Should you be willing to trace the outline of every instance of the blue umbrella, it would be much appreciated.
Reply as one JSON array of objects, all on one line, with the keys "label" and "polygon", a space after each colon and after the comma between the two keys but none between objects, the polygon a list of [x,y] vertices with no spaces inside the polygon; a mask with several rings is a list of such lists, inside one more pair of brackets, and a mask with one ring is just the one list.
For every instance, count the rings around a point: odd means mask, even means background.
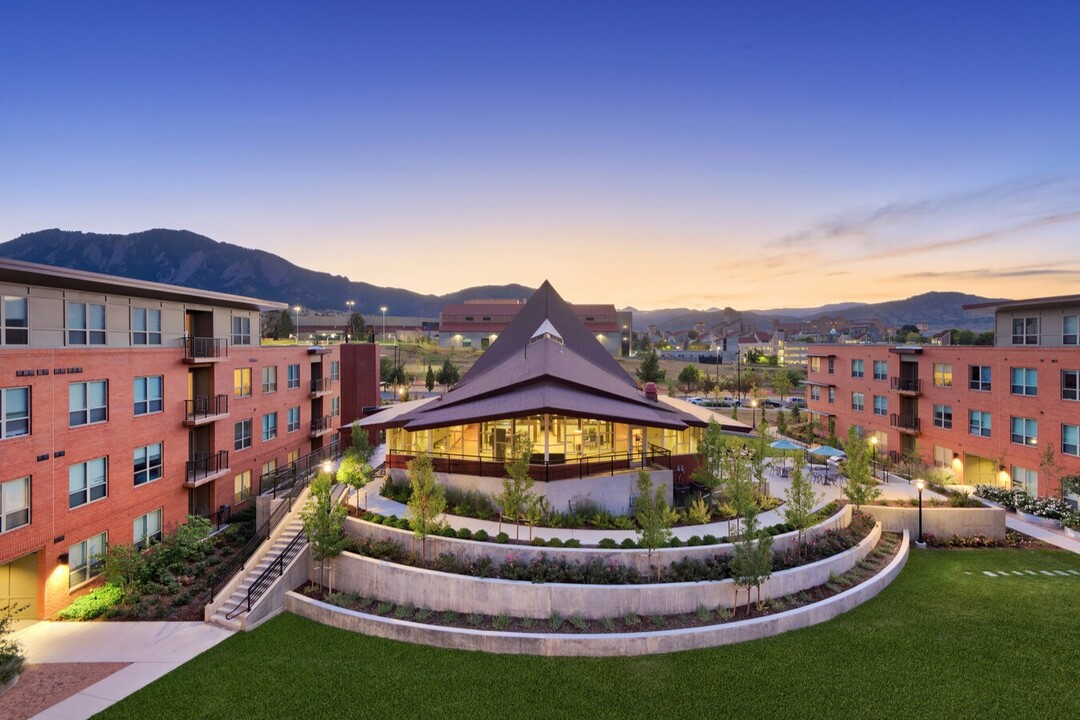
[{"label": "blue umbrella", "polygon": [[844,451],[828,446],[819,446],[808,450],[809,454],[827,457],[846,457],[846,453]]},{"label": "blue umbrella", "polygon": [[783,451],[801,450],[800,446],[786,440],[781,439],[770,443],[769,447]]}]

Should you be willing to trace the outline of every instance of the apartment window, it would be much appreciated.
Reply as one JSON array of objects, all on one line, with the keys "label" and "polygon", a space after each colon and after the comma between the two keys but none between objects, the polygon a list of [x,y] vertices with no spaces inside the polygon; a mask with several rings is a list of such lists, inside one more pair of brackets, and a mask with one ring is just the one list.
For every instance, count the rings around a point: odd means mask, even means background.
[{"label": "apartment window", "polygon": [[30,476],[0,483],[0,533],[7,532],[30,523]]},{"label": "apartment window", "polygon": [[1011,417],[1011,440],[1013,443],[1031,446],[1037,445],[1037,421],[1033,419],[1018,417]]},{"label": "apartment window", "polygon": [[234,397],[238,398],[251,396],[252,390],[251,383],[252,377],[251,372],[251,368],[238,368],[234,370]]},{"label": "apartment window", "polygon": [[234,450],[238,451],[252,447],[252,421],[250,418],[234,423]]},{"label": "apartment window", "polygon": [[1037,396],[1037,370],[1032,368],[1011,368],[1011,393],[1015,395]]},{"label": "apartment window", "polygon": [[67,302],[67,345],[106,345],[106,322],[105,305],[79,302]]},{"label": "apartment window", "polygon": [[820,386],[815,385],[811,385],[809,388],[810,399],[813,401],[821,401],[821,390]]},{"label": "apartment window", "polygon": [[0,345],[25,345],[29,344],[28,321],[28,298],[22,297],[3,296],[0,306]]},{"label": "apartment window", "polygon": [[142,308],[133,308],[131,315],[131,345],[161,345],[162,341],[161,324],[161,313],[160,309]]},{"label": "apartment window", "polygon": [[0,389],[0,439],[13,438],[30,434],[30,387],[16,387]]},{"label": "apartment window", "polygon": [[835,387],[830,386],[828,389],[828,393],[827,395],[828,399],[828,403],[835,403]]},{"label": "apartment window", "polygon": [[1074,370],[1065,370],[1061,372],[1062,383],[1061,398],[1067,400],[1080,401],[1080,371]]},{"label": "apartment window", "polygon": [[294,432],[300,429],[300,406],[296,407],[290,408],[287,411],[287,432]]},{"label": "apartment window", "polygon": [[105,565],[105,555],[107,547],[107,533],[103,533],[71,546],[68,552],[69,576],[69,590],[87,582],[103,572]]},{"label": "apartment window", "polygon": [[251,345],[251,319],[248,317],[232,317],[232,345]]},{"label": "apartment window", "polygon": [[300,454],[298,449],[293,449],[295,450],[290,450],[287,454],[287,463],[291,465],[297,462],[299,458]]},{"label": "apartment window", "polygon": [[973,365],[969,367],[969,389],[980,391],[991,391],[991,366],[983,366]]},{"label": "apartment window", "polygon": [[161,412],[163,408],[163,376],[151,376],[134,378],[134,415],[140,415]]},{"label": "apartment window", "polygon": [[262,418],[262,441],[265,442],[275,439],[277,436],[277,412],[265,414]]},{"label": "apartment window", "polygon": [[883,360],[875,360],[873,363],[873,379],[882,381],[887,379],[887,361]]},{"label": "apartment window", "polygon": [[162,442],[135,448],[134,453],[134,485],[138,486],[161,478],[163,473]]},{"label": "apartment window", "polygon": [[1077,315],[1063,316],[1062,345],[1077,345],[1080,337],[1080,316]]},{"label": "apartment window", "polygon": [[864,360],[860,359],[853,359],[851,362],[851,376],[854,378],[864,378]]},{"label": "apartment window", "polygon": [[953,380],[952,363],[935,363],[933,367],[934,369],[934,385],[940,387],[951,387]]},{"label": "apartment window", "polygon": [[340,414],[340,396],[336,396],[331,398],[330,407],[330,417],[338,417]]},{"label": "apartment window", "polygon": [[860,411],[864,411],[864,393],[854,392],[851,395],[851,406],[852,410]]},{"label": "apartment window", "polygon": [[300,385],[300,365],[298,364],[287,365],[287,388],[290,389],[298,388]]},{"label": "apartment window", "polygon": [[937,404],[933,406],[934,426],[943,429],[952,429],[953,425],[953,410],[951,405],[939,405]]},{"label": "apartment window", "polygon": [[827,358],[827,370],[828,374],[834,374],[835,368],[835,358],[831,356]]},{"label": "apartment window", "polygon": [[103,498],[107,496],[107,460],[104,456],[95,459],[69,466],[69,510]]},{"label": "apartment window", "polygon": [[886,416],[888,413],[887,400],[886,396],[875,395],[873,398],[873,415]]},{"label": "apartment window", "polygon": [[1062,428],[1061,453],[1075,456],[1080,456],[1080,426],[1074,425],[1063,424]]},{"label": "apartment window", "polygon": [[969,413],[969,434],[985,437],[991,437],[991,413],[982,411],[972,410]]},{"label": "apartment window", "polygon": [[935,467],[946,469],[950,469],[953,457],[953,451],[949,448],[938,446],[934,446],[934,463]]},{"label": "apartment window", "polygon": [[1039,321],[1037,317],[1027,317],[1025,318],[1014,318],[1012,321],[1012,344],[1017,345],[1037,345],[1039,342]]},{"label": "apartment window", "polygon": [[267,366],[262,368],[262,393],[272,393],[277,391],[277,366]]},{"label": "apartment window", "polygon": [[263,462],[261,477],[265,478],[275,473],[277,469],[277,463],[276,459],[271,459],[264,463]]},{"label": "apartment window", "polygon": [[337,383],[340,379],[340,361],[330,361],[330,380]]},{"label": "apartment window", "polygon": [[239,474],[234,477],[234,504],[238,504],[250,498],[251,496],[251,470]]},{"label": "apartment window", "polygon": [[142,549],[162,540],[162,508],[136,518],[133,522],[133,543],[136,548]]},{"label": "apartment window", "polygon": [[1038,473],[1033,470],[1017,466],[1012,466],[1011,470],[1012,484],[1014,488],[1024,490],[1029,494],[1034,496],[1038,494]]},{"label": "apartment window", "polygon": [[73,427],[104,422],[108,420],[107,399],[107,381],[90,381],[86,382],[70,383],[69,388],[69,426]]},{"label": "apartment window", "polygon": [[809,371],[815,373],[821,373],[821,357],[810,357],[809,360]]}]

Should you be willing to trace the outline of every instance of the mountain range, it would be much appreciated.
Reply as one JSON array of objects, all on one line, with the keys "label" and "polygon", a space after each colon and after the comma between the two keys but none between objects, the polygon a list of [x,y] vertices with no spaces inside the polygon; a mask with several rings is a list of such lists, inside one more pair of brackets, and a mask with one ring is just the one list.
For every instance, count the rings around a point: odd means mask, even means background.
[{"label": "mountain range", "polygon": [[[370,317],[379,314],[381,306],[387,306],[393,316],[437,317],[444,305],[475,299],[527,299],[534,290],[520,284],[475,286],[444,295],[423,294],[400,288],[381,287],[342,276],[303,268],[271,253],[222,242],[185,230],[155,229],[125,235],[90,233],[52,229],[25,234],[0,245],[0,257],[280,301],[315,309],[344,310],[346,300],[355,300],[356,310]],[[990,301],[985,297],[955,292],[931,292],[901,300],[879,303],[838,303],[816,307],[745,311],[740,316],[760,329],[769,330],[772,319],[809,319],[840,314],[852,320],[878,318],[888,325],[926,323],[934,330],[955,327],[985,330],[992,326],[993,311],[963,311],[961,305]],[[634,310],[634,327],[641,331],[653,323],[663,329],[687,329],[702,321],[709,327],[719,324],[732,309],[691,310],[684,308],[645,310]]]}]

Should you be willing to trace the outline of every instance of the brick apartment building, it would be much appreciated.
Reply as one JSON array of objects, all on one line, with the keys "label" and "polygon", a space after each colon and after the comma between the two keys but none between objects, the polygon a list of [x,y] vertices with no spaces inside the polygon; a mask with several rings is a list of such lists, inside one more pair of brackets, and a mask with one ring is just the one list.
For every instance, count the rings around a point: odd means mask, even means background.
[{"label": "brick apartment building", "polygon": [[[260,491],[260,478],[335,440],[344,405],[352,420],[363,406],[378,404],[378,356],[374,345],[318,346],[261,346],[259,335],[259,310],[284,308],[285,304],[10,260],[0,260],[0,601],[29,605],[26,617],[48,617],[92,584],[102,565],[95,557],[111,543],[151,543],[195,513],[222,522],[233,510],[245,508]],[[350,377],[342,378],[343,355]]]},{"label": "brick apartment building", "polygon": [[[834,424],[836,436],[843,437],[852,425],[878,438],[878,451],[897,459],[913,452],[924,461],[952,471],[965,485],[982,483],[1021,487],[1036,495],[1059,495],[1061,476],[1080,473],[1080,299],[1078,295],[974,305],[968,309],[992,307],[996,310],[996,346],[937,346],[831,345],[812,347],[808,360],[808,410]],[[1053,467],[1048,475],[1043,458],[1047,447],[1053,448]]]}]

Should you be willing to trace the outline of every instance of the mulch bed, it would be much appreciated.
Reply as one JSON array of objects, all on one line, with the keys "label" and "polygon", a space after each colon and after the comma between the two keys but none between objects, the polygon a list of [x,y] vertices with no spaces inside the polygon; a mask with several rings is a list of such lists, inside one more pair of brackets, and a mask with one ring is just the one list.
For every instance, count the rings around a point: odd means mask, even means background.
[{"label": "mulch bed", "polygon": [[24,720],[76,694],[129,665],[125,662],[107,663],[48,663],[27,665],[17,684],[0,698],[0,720]]}]

